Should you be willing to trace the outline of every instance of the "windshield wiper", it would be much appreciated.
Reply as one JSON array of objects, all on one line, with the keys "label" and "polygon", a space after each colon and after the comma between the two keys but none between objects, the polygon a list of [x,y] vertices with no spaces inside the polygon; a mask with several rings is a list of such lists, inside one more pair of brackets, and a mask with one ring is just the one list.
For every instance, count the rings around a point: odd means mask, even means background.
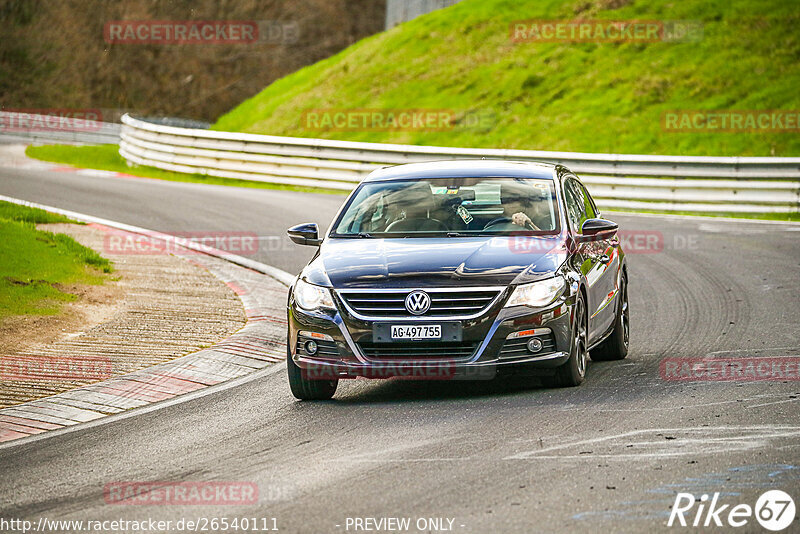
[{"label": "windshield wiper", "polygon": [[332,234],[332,237],[341,238],[353,239],[354,238],[373,238],[374,236],[367,232],[358,232],[355,233]]},{"label": "windshield wiper", "polygon": [[479,237],[492,236],[503,235],[492,232],[478,231],[472,232],[448,232],[446,237]]}]

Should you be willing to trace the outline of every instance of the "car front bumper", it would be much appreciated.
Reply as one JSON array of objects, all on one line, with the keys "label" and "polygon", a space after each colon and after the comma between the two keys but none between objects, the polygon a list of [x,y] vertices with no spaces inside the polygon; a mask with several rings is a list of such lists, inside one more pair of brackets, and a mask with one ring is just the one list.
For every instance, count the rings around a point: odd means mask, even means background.
[{"label": "car front bumper", "polygon": [[[384,378],[398,377],[419,380],[469,380],[492,379],[499,371],[523,369],[536,374],[539,369],[545,374],[568,361],[572,338],[571,331],[574,298],[566,294],[547,307],[537,309],[525,307],[503,308],[502,303],[475,320],[461,321],[464,340],[473,342],[476,347],[469,356],[403,357],[370,357],[363,348],[364,341],[372,339],[373,322],[363,321],[339,311],[311,313],[301,309],[290,299],[288,310],[288,341],[290,356],[309,379]],[[523,341],[536,336],[545,341],[545,349],[535,354],[525,350]],[[321,348],[312,356],[304,348],[311,332]],[[509,334],[528,333],[523,337],[510,342]],[[418,324],[433,324],[437,322],[420,318]],[[384,347],[392,347],[388,342]]]}]

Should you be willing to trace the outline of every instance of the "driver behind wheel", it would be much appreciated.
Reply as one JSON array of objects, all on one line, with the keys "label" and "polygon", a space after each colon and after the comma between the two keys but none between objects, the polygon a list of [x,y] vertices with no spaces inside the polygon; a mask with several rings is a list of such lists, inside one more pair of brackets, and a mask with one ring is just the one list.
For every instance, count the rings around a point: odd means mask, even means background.
[{"label": "driver behind wheel", "polygon": [[526,229],[540,231],[541,227],[537,224],[547,220],[546,206],[544,206],[543,198],[535,198],[540,192],[527,185],[517,184],[510,184],[504,183],[501,187],[501,200],[505,215],[510,219],[513,224]]}]

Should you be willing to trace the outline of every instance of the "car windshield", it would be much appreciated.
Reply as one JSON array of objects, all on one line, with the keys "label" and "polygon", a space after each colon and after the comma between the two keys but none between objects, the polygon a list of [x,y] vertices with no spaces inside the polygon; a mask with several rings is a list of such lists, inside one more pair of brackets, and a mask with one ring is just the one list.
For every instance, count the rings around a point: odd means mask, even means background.
[{"label": "car windshield", "polygon": [[479,177],[475,178],[434,178],[364,183],[358,190],[334,226],[333,237],[420,237],[490,235],[547,235],[559,232],[559,220],[553,180],[505,177]]}]

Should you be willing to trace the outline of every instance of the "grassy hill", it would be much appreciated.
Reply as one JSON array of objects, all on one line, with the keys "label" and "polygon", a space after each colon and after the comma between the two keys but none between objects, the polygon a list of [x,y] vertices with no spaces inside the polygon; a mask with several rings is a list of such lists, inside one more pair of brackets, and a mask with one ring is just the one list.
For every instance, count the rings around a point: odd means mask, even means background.
[{"label": "grassy hill", "polygon": [[[336,55],[278,80],[219,119],[214,129],[281,135],[398,143],[597,152],[699,155],[800,155],[800,133],[727,133],[667,132],[662,129],[662,113],[675,110],[741,110],[800,109],[800,32],[796,31],[800,15],[796,0],[468,0],[422,17],[356,43]],[[578,19],[696,20],[703,25],[702,39],[693,42],[551,43],[511,42],[510,23],[530,19]],[[478,116],[490,119],[480,127],[464,126],[437,131],[346,131],[310,129],[303,120],[305,110],[326,109],[452,109],[459,118]]]}]

